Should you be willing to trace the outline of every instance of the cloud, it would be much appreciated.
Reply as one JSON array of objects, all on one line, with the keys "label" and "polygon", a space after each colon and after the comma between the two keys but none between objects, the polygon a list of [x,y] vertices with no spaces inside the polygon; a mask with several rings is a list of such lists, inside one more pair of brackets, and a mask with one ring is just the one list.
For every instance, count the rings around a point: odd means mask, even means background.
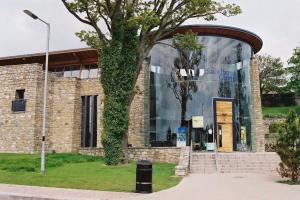
[{"label": "cloud", "polygon": [[[61,50],[65,49],[85,47],[84,43],[80,42],[74,33],[80,30],[90,28],[83,24],[73,17],[66,9],[60,0],[16,0],[0,1],[0,2],[0,57],[21,54],[25,54],[39,52],[43,52],[45,48],[46,31],[46,27],[42,24],[26,16],[22,11],[26,9],[30,10],[43,19],[51,23],[51,39],[50,50]],[[228,18],[220,16],[218,21],[212,22],[206,22],[203,20],[190,20],[186,23],[191,23],[195,24],[208,23],[233,26],[245,29],[253,32],[260,36],[264,42],[264,46],[260,53],[266,53],[276,57],[280,57],[285,61],[292,55],[292,51],[295,47],[300,45],[300,25],[299,27],[300,13],[298,10],[300,7],[300,0],[285,0],[284,2],[280,0],[228,0],[225,2],[230,2],[235,3],[241,6],[243,10],[242,14],[237,16]]]}]

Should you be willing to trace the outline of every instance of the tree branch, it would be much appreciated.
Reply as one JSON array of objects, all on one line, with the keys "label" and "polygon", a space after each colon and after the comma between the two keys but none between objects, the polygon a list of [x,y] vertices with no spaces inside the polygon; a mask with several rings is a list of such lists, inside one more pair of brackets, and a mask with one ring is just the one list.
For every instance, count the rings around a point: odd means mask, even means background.
[{"label": "tree branch", "polygon": [[63,3],[69,12],[74,16],[80,21],[84,23],[92,26],[92,23],[82,18],[75,12],[69,7],[68,2],[65,1],[67,0],[62,0]]}]

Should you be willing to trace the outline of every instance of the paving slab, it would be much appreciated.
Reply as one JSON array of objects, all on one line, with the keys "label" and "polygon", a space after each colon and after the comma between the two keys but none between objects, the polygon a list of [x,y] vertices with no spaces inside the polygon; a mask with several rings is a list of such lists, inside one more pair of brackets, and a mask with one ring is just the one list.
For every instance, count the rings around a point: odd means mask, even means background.
[{"label": "paving slab", "polygon": [[110,192],[102,191],[86,190],[72,189],[56,188],[46,187],[30,186],[16,185],[4,184],[0,184],[0,200],[122,200],[126,198],[140,196],[141,194],[132,193],[118,192]]},{"label": "paving slab", "polygon": [[125,200],[137,200],[141,199],[146,200],[200,200],[212,200],[300,200],[300,185],[294,186],[278,183],[276,182],[282,178],[272,175],[250,174],[192,174],[183,179],[180,184],[170,189],[140,197],[130,197]]},{"label": "paving slab", "polygon": [[111,192],[88,190],[69,189],[16,185],[0,184],[0,200],[182,200],[195,199],[224,200],[300,200],[300,185],[292,186],[276,182],[279,180],[283,180],[280,177],[272,175],[252,174],[242,174],[191,174],[183,179],[180,184],[172,188],[163,191],[150,194],[125,193],[119,192]]}]

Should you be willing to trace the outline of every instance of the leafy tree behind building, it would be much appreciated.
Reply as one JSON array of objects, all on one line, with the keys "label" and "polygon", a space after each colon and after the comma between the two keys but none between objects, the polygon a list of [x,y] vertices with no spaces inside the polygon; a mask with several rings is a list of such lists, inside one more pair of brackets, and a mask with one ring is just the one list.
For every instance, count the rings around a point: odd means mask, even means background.
[{"label": "leafy tree behind building", "polygon": [[292,57],[288,60],[289,68],[288,67],[287,70],[290,76],[290,79],[287,85],[288,90],[292,91],[293,92],[298,96],[300,96],[300,46],[296,48],[295,47]]},{"label": "leafy tree behind building", "polygon": [[283,63],[280,58],[276,58],[269,55],[257,55],[256,58],[258,62],[260,75],[260,88],[261,94],[280,93],[284,90],[284,88],[287,83],[287,81],[285,71],[283,64]]}]

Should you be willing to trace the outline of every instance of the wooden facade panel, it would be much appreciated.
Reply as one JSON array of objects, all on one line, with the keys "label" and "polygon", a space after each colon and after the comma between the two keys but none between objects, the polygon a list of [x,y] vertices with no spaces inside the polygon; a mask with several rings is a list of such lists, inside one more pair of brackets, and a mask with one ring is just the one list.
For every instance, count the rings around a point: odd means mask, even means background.
[{"label": "wooden facade panel", "polygon": [[226,101],[222,100],[224,101],[216,101],[216,104],[215,109],[216,114],[215,118],[217,126],[217,141],[218,151],[225,152],[232,152],[233,150],[233,124],[232,126],[233,121],[232,116],[233,118],[232,108],[233,110],[233,105],[232,101]]},{"label": "wooden facade panel", "polygon": [[225,101],[217,101],[216,104],[216,115],[219,116],[231,116],[232,118],[232,102],[230,101],[231,102]]},{"label": "wooden facade panel", "polygon": [[220,124],[232,123],[232,115],[228,115],[224,116],[217,116],[217,123]]}]

